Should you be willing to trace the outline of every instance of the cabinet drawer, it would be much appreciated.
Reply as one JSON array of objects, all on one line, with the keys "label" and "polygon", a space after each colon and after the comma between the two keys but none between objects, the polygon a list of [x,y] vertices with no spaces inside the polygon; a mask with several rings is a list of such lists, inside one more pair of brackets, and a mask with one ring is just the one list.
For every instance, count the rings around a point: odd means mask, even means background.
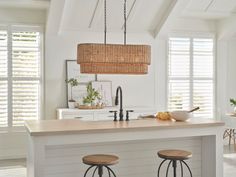
[{"label": "cabinet drawer", "polygon": [[96,113],[98,114],[94,114],[94,119],[95,121],[104,120],[113,120],[114,118],[114,114],[112,113]]},{"label": "cabinet drawer", "polygon": [[89,120],[93,120],[93,114],[64,114],[62,118],[63,119],[74,119]]}]

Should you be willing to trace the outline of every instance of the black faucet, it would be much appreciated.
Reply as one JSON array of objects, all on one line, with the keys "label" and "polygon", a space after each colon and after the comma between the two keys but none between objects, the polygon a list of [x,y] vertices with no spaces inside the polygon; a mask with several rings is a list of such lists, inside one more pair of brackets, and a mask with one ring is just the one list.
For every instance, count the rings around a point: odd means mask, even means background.
[{"label": "black faucet", "polygon": [[116,90],[115,105],[118,105],[119,103],[118,96],[119,90],[120,92],[120,105],[119,116],[119,120],[122,121],[123,121],[123,115],[124,117],[123,112],[123,102],[122,89],[119,85]]}]

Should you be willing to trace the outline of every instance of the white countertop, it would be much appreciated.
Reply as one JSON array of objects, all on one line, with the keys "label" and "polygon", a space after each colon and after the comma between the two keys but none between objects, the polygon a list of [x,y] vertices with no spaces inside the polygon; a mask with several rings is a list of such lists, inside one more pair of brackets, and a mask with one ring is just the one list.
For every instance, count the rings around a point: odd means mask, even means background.
[{"label": "white countertop", "polygon": [[71,119],[69,120],[34,120],[26,121],[25,125],[28,132],[31,136],[43,136],[59,134],[74,134],[79,133],[112,132],[127,131],[132,130],[132,131],[136,130],[161,129],[190,128],[220,126],[224,126],[224,122],[213,120],[215,119],[209,119],[193,118],[185,122],[177,122],[172,120],[170,121],[164,121],[158,120],[154,118],[149,118],[145,119],[135,120],[118,122],[110,121],[84,121]]}]

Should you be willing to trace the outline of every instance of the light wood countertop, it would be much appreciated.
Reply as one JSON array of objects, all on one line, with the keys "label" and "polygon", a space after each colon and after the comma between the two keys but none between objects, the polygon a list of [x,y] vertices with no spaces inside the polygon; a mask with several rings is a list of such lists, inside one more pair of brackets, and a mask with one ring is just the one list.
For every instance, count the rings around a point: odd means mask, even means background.
[{"label": "light wood countertop", "polygon": [[125,121],[121,122],[105,121],[83,121],[74,119],[64,120],[35,120],[25,121],[25,125],[28,132],[31,136],[42,136],[57,135],[83,133],[93,133],[108,132],[131,131],[145,130],[162,129],[185,128],[191,128],[219,126],[224,126],[223,122],[210,119],[205,119],[197,118],[191,119],[185,122],[167,121],[163,121],[155,119],[147,118],[148,119],[132,120],[127,122]]}]

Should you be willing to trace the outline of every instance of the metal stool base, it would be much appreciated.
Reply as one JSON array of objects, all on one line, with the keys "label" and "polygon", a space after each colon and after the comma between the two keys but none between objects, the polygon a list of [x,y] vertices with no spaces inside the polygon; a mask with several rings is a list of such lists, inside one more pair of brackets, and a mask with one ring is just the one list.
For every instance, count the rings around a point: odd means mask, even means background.
[{"label": "metal stool base", "polygon": [[[176,176],[177,163],[178,161],[180,162],[181,170],[181,177],[183,177],[183,164],[186,166],[190,174],[190,177],[193,177],[192,174],[190,167],[188,165],[184,160],[169,160],[169,161],[166,172],[166,177],[168,177],[169,169],[169,168],[172,163],[173,170],[173,174],[174,176],[172,177],[176,177],[177,175]],[[161,167],[167,160],[168,159],[164,159],[161,163],[158,168],[157,177],[160,177],[160,171]]]},{"label": "metal stool base", "polygon": [[88,172],[94,167],[95,167],[94,172],[93,170],[92,177],[96,176],[95,175],[96,171],[98,171],[98,176],[101,177],[102,177],[103,173],[103,170],[104,168],[107,169],[107,170],[109,177],[111,177],[111,173],[113,176],[113,177],[117,177],[116,176],[113,170],[109,167],[105,165],[91,165],[86,171],[84,175],[84,177],[86,177]]}]

